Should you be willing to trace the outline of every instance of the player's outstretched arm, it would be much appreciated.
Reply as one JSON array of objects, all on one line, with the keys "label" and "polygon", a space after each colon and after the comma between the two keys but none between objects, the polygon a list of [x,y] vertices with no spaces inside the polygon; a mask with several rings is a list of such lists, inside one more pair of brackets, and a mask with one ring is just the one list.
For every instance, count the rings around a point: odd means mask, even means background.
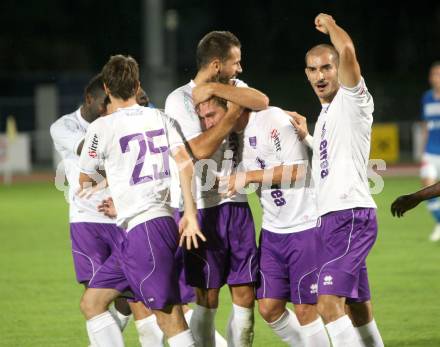
[{"label": "player's outstretched arm", "polygon": [[233,175],[220,177],[219,182],[221,193],[229,197],[234,195],[237,191],[239,192],[250,184],[253,183],[261,184],[268,187],[275,185],[287,183],[288,184],[301,180],[305,177],[306,169],[305,165],[281,165],[269,169],[248,171],[246,172],[239,172]]},{"label": "player's outstretched arm", "polygon": [[338,77],[341,84],[347,87],[356,87],[360,81],[361,76],[360,67],[356,57],[354,45],[350,37],[346,31],[337,25],[334,19],[329,15],[321,13],[315,18],[315,28],[319,31],[330,36],[331,43],[332,43],[339,54],[339,60]]},{"label": "player's outstretched arm", "polygon": [[255,111],[264,110],[269,106],[269,98],[263,93],[253,88],[245,87],[238,87],[221,83],[212,82],[199,85],[194,88],[192,92],[194,105],[196,105],[209,99],[214,96],[221,98],[234,103],[244,108],[248,108]]},{"label": "player's outstretched arm", "polygon": [[412,194],[404,195],[399,197],[392,203],[391,207],[391,211],[392,215],[398,217],[402,217],[406,211],[410,210],[417,206],[420,202],[436,197],[440,196],[440,182],[435,184],[418,191]]},{"label": "player's outstretched arm", "polygon": [[228,103],[228,109],[224,117],[220,121],[220,122],[211,128],[203,132],[199,135],[188,142],[192,153],[197,160],[210,158],[215,153],[222,143],[232,130],[241,114],[243,110],[241,107],[233,103]]},{"label": "player's outstretched arm", "polygon": [[195,186],[193,188],[193,179],[194,165],[189,155],[184,146],[178,146],[173,152],[173,156],[178,166],[181,186],[184,204],[184,213],[179,223],[179,232],[181,236],[180,238],[179,245],[181,246],[185,245],[188,250],[194,246],[194,248],[198,248],[198,237],[203,241],[207,241],[199,227],[197,219],[197,211],[192,192]]}]

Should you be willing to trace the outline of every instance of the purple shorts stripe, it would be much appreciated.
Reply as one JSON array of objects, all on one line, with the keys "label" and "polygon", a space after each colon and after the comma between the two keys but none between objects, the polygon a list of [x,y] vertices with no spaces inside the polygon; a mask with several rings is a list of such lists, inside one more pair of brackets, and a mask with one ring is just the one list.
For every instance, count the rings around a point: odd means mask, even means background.
[{"label": "purple shorts stripe", "polygon": [[369,208],[356,208],[347,210],[332,212],[321,217],[320,224],[317,230],[316,237],[316,241],[318,253],[318,295],[336,295],[345,297],[351,301],[366,301],[370,299],[370,294],[366,264],[366,259],[375,242],[377,235],[377,225],[375,209]]},{"label": "purple shorts stripe", "polygon": [[72,247],[72,252],[73,260],[77,281],[81,283],[89,281],[95,274],[99,267],[103,265],[107,258],[114,252],[119,250],[125,238],[125,232],[114,224],[81,222],[83,223],[70,223],[70,232]]},{"label": "purple shorts stripe", "polygon": [[185,268],[187,283],[194,287],[205,288],[221,288],[224,284],[235,285],[246,284],[255,282],[258,268],[257,259],[257,250],[255,238],[255,230],[251,212],[247,203],[225,203],[218,206],[199,210],[198,215],[200,227],[208,241],[199,243],[199,248],[191,251],[185,251]]},{"label": "purple shorts stripe", "polygon": [[317,272],[315,238],[315,227],[301,232],[289,233],[285,234],[275,233],[262,229],[260,236],[259,258],[260,276],[260,280],[257,287],[257,299],[270,298],[290,301],[296,304],[315,304],[317,300],[316,289]]}]

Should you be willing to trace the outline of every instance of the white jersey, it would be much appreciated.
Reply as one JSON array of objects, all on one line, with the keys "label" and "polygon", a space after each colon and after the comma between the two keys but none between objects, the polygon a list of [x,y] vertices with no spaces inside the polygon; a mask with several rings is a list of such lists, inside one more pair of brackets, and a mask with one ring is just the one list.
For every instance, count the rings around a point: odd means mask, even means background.
[{"label": "white jersey", "polygon": [[[235,134],[231,134],[226,138],[218,149],[210,159],[198,161],[195,165],[195,170],[197,174],[197,198],[196,200],[198,209],[207,208],[219,205],[226,202],[247,202],[247,196],[239,193],[230,198],[223,197],[219,194],[218,189],[215,184],[215,178],[219,176],[226,176],[230,174],[242,159],[238,157],[241,152],[242,143],[242,139]],[[190,141],[202,133],[202,128],[201,123],[192,101],[192,90],[195,86],[195,82],[191,81],[189,83],[175,90],[167,97],[165,105],[165,113],[175,120],[186,142]],[[180,186],[178,181],[174,181],[172,193],[172,205],[177,208],[182,206],[181,193]],[[237,87],[247,87],[245,83],[239,80],[234,80]],[[233,152],[224,153],[229,150]]]},{"label": "white jersey", "polygon": [[115,220],[105,216],[97,211],[97,206],[106,198],[111,195],[108,189],[103,190],[89,199],[82,199],[75,195],[79,188],[79,156],[77,153],[78,146],[84,138],[89,124],[81,115],[79,108],[77,111],[63,116],[53,123],[50,128],[50,132],[54,143],[55,148],[61,157],[69,187],[69,219],[70,223],[82,222],[103,223],[115,223]]},{"label": "white jersey", "polygon": [[107,179],[118,215],[117,224],[129,230],[138,224],[154,218],[172,215],[169,200],[170,177],[169,156],[171,150],[183,144],[181,138],[173,124],[172,120],[157,109],[146,108],[136,104],[130,107],[122,108],[107,116],[100,118],[91,124],[87,132],[84,148],[81,155],[80,162],[80,170],[89,175],[93,175],[99,167],[100,162],[103,162]]},{"label": "white jersey", "polygon": [[245,171],[268,169],[282,165],[307,164],[307,173],[305,179],[292,184],[291,187],[281,188],[280,184],[270,187],[264,187],[258,191],[263,211],[262,228],[275,233],[290,233],[303,231],[316,226],[317,216],[316,203],[312,184],[308,153],[305,145],[300,141],[294,128],[290,122],[290,117],[280,109],[273,106],[265,110],[251,113],[248,123],[244,131],[244,141],[243,164]]},{"label": "white jersey", "polygon": [[376,208],[375,203],[370,194],[367,173],[369,157],[374,105],[373,100],[362,77],[359,84],[354,89],[341,86],[331,103],[324,105],[315,126],[313,145],[313,160],[312,167],[313,177],[316,188],[318,213],[321,216],[329,212],[359,207]]}]

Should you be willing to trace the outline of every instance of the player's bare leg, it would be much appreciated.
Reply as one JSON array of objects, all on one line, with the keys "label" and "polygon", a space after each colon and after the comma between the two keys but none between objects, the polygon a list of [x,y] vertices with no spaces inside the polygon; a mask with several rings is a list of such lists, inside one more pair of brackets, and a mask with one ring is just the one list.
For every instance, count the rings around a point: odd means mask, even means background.
[{"label": "player's bare leg", "polygon": [[121,293],[114,289],[88,288],[84,293],[80,303],[80,308],[87,321],[86,323],[88,335],[92,345],[97,345],[121,347],[125,345],[124,344],[122,333],[116,321],[108,310],[108,307],[112,301],[118,297]]},{"label": "player's bare leg", "polygon": [[142,347],[164,347],[164,335],[157,322],[156,316],[154,315],[152,310],[148,309],[142,302],[130,302],[129,304],[132,311],[135,320],[135,324],[138,334],[140,343]]},{"label": "player's bare leg", "polygon": [[379,331],[376,323],[374,319],[371,301],[367,301],[365,302],[354,302],[347,305],[347,312],[349,316],[352,321],[361,341],[362,346],[367,347],[383,347],[384,344]]},{"label": "player's bare leg", "polygon": [[181,305],[173,305],[161,310],[152,310],[156,316],[158,324],[168,341],[169,347],[188,347],[195,346],[195,342],[186,322],[183,313]]},{"label": "player's bare leg", "polygon": [[246,285],[229,286],[232,299],[233,306],[228,323],[227,336],[228,346],[235,347],[239,347],[252,346],[254,334],[253,327],[254,329],[254,313],[255,293],[254,286],[246,284]]}]

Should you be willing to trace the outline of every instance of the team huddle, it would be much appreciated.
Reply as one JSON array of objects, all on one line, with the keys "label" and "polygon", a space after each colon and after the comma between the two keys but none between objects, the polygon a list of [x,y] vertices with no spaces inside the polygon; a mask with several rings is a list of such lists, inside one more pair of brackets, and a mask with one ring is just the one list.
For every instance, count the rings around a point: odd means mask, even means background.
[{"label": "team huddle", "polygon": [[[319,14],[315,19],[315,29],[329,36],[331,43],[314,46],[307,52],[305,73],[322,106],[313,136],[308,133],[305,117],[269,105],[269,97],[236,78],[241,71],[241,42],[229,31],[213,31],[203,37],[197,47],[197,73],[192,81],[168,94],[164,111],[150,107],[145,93],[140,86],[138,64],[131,56],[114,55],[87,85],[83,105],[73,113],[62,117],[51,126],[51,133],[55,147],[62,157],[69,186],[72,251],[77,280],[86,287],[79,307],[85,317],[90,346],[124,346],[123,331],[132,313],[142,346],[164,346],[166,340],[170,347],[252,346],[254,338],[254,306],[256,301],[260,315],[277,336],[289,346],[384,346],[373,316],[366,261],[377,235],[376,206],[370,194],[367,174],[374,103],[361,74],[352,39],[329,15]],[[232,302],[226,339],[217,332],[214,325],[220,289],[228,284]],[[251,189],[257,193],[263,212],[260,238],[257,246],[255,227],[246,196]],[[287,307],[288,301],[294,305],[294,312]]]}]

